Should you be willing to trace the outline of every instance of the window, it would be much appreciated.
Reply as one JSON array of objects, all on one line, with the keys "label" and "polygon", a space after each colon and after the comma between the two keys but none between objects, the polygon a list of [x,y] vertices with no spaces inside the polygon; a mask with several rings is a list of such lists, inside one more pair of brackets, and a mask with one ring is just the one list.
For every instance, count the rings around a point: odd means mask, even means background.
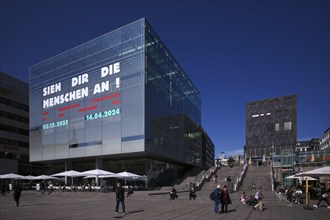
[{"label": "window", "polygon": [[280,130],[279,125],[279,123],[275,123],[275,131],[279,131]]},{"label": "window", "polygon": [[286,130],[292,130],[292,122],[284,122],[284,130],[288,131]]}]

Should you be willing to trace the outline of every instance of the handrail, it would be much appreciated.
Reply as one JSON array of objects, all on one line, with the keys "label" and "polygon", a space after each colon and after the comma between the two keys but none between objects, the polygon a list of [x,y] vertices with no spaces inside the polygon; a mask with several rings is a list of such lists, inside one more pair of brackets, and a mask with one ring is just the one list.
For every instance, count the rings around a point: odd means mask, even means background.
[{"label": "handrail", "polygon": [[236,184],[234,184],[234,190],[237,191],[238,191],[239,188],[242,183],[243,179],[245,176],[247,169],[247,163],[245,163],[242,171],[239,176],[239,177],[236,178]]},{"label": "handrail", "polygon": [[196,188],[200,188],[206,180],[207,180],[216,172],[217,168],[218,167],[213,166],[215,167],[210,167],[206,172],[202,173],[200,181],[196,180],[199,177],[196,177],[195,182],[195,184]]}]

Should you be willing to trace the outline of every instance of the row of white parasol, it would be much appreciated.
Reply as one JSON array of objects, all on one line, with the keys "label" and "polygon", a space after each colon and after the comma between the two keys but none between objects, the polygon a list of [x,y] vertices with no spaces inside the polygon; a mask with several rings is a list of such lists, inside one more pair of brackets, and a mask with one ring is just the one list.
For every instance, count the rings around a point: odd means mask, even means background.
[{"label": "row of white parasol", "polygon": [[97,169],[92,169],[94,170],[83,171],[85,172],[80,172],[73,170],[66,171],[54,174],[49,176],[50,175],[30,176],[24,176],[12,173],[1,175],[0,174],[0,179],[15,179],[36,180],[59,179],[56,177],[70,177],[72,178],[72,182],[73,184],[73,179],[74,177],[78,177],[85,176],[85,178],[96,178],[96,179],[98,183],[98,178],[115,178],[124,179],[125,181],[125,186],[126,184],[126,180],[139,180],[146,181],[146,177],[144,176],[140,176],[140,175],[125,171],[124,172],[116,173],[110,172],[105,170]]}]

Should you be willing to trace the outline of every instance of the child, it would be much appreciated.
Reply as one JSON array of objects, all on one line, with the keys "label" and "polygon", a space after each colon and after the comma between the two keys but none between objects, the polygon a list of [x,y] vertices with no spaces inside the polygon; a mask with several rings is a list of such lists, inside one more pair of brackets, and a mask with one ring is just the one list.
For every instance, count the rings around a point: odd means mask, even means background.
[{"label": "child", "polygon": [[246,192],[242,192],[244,193],[242,194],[240,199],[241,203],[246,204]]}]

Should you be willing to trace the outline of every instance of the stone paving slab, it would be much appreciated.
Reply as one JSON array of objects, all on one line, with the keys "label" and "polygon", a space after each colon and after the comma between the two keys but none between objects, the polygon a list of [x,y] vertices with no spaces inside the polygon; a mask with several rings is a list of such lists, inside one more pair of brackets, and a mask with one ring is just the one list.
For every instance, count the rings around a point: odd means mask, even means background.
[{"label": "stone paving slab", "polygon": [[[213,213],[213,202],[208,199],[209,191],[197,191],[197,200],[189,200],[187,192],[179,194],[179,199],[170,202],[168,194],[149,196],[151,192],[143,191],[137,191],[125,200],[127,215],[114,214],[115,204],[115,200],[114,193],[82,192],[53,192],[52,194],[41,195],[40,192],[32,191],[22,191],[20,208],[16,206],[11,193],[4,196],[0,196],[0,220],[29,220],[48,219],[52,220],[67,219],[75,219],[79,220],[90,219],[96,220],[111,219],[181,219],[193,220],[194,219],[233,219],[238,220],[249,219],[253,220],[266,219],[288,219],[306,220],[311,219],[326,220],[330,220],[330,209],[326,208],[325,204],[320,208],[313,210],[304,210],[303,205],[289,204],[278,197],[272,192],[265,192],[265,211],[253,210],[251,206],[244,205],[239,202],[240,192],[230,194],[233,202],[229,207],[228,213],[222,214],[217,214]],[[316,201],[312,201],[311,204],[316,204]]]}]

